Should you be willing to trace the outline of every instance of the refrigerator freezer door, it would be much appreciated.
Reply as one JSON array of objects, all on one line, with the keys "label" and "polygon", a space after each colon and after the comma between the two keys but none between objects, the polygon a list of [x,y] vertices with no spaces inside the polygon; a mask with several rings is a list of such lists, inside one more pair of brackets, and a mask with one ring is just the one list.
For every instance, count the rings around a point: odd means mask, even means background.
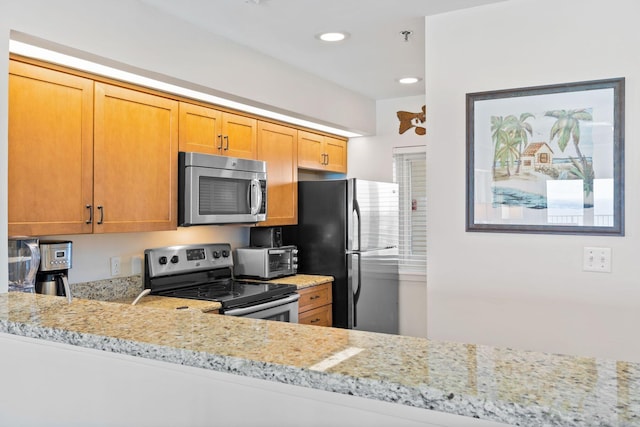
[{"label": "refrigerator freezer door", "polygon": [[361,266],[360,272],[353,274],[360,277],[360,288],[357,292],[358,299],[354,309],[354,329],[375,332],[395,334],[399,333],[398,303],[399,299],[399,278],[398,273],[397,248],[387,250],[364,252],[360,252]]}]

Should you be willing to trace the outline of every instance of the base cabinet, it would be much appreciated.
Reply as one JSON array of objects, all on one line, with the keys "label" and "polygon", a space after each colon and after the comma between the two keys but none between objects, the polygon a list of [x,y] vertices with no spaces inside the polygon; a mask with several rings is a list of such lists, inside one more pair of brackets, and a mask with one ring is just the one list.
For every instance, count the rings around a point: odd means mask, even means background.
[{"label": "base cabinet", "polygon": [[331,292],[332,286],[331,282],[325,283],[299,290],[300,297],[299,302],[299,319],[297,323],[320,326],[332,326],[332,294]]}]

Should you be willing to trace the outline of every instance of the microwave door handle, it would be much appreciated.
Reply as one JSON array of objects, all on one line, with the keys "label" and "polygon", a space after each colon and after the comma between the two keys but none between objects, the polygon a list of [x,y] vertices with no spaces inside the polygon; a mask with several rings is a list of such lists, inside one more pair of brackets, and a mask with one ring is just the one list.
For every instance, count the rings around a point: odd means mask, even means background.
[{"label": "microwave door handle", "polygon": [[257,179],[252,179],[251,184],[249,188],[249,194],[248,194],[250,210],[251,215],[256,215],[259,213],[262,202],[262,194],[260,181]]}]

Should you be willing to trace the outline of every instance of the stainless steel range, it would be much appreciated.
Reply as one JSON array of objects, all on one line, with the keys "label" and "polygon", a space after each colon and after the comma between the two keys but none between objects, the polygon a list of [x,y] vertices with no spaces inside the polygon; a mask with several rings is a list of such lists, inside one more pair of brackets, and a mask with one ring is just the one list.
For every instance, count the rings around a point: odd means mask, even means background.
[{"label": "stainless steel range", "polygon": [[196,244],[164,247],[145,250],[145,265],[144,284],[146,289],[150,289],[152,295],[203,300],[216,301],[222,304],[221,314],[298,323],[298,297],[296,285],[289,285],[237,280],[233,277],[233,258],[230,245],[225,243],[214,243],[212,244]]}]

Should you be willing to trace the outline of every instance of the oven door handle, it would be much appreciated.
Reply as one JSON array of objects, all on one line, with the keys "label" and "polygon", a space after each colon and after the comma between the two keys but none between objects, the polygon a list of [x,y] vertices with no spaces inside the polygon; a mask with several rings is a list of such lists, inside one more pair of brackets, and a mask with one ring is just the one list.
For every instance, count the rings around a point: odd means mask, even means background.
[{"label": "oven door handle", "polygon": [[288,297],[259,304],[252,305],[252,306],[234,309],[224,311],[224,315],[239,316],[243,316],[243,315],[279,306],[288,304],[297,301],[299,298],[299,294],[295,293],[288,296]]}]

